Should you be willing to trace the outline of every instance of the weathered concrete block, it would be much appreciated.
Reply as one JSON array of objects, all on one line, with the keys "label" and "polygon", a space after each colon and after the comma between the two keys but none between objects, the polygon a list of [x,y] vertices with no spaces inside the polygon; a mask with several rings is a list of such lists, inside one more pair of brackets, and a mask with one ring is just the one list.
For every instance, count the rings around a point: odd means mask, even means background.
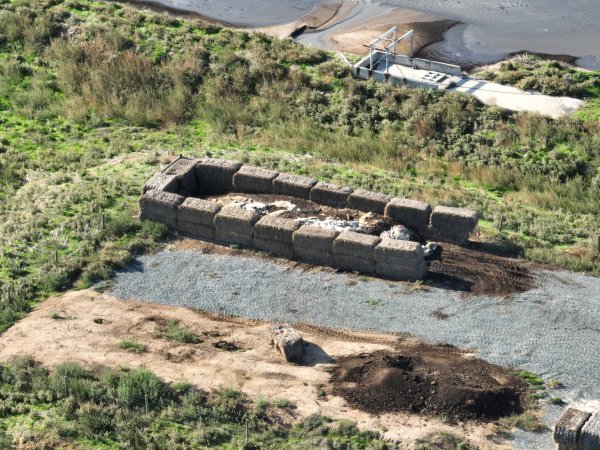
[{"label": "weathered concrete block", "polygon": [[196,163],[196,175],[199,192],[216,193],[233,192],[233,175],[243,166],[239,162],[227,160],[211,158],[206,158]]},{"label": "weathered concrete block", "polygon": [[567,408],[563,413],[556,424],[554,430],[554,441],[557,443],[560,450],[577,450],[581,430],[590,417],[591,413],[572,408]]},{"label": "weathered concrete block", "polygon": [[168,192],[173,193],[178,193],[179,189],[179,179],[173,175],[169,175],[161,173],[157,173],[150,178],[145,185],[143,189],[143,193],[153,190]]},{"label": "weathered concrete block", "polygon": [[304,355],[305,351],[305,344],[300,334],[292,327],[286,324],[287,325],[273,326],[270,330],[270,342],[279,352],[286,361],[291,362],[300,361]]},{"label": "weathered concrete block", "polygon": [[477,224],[478,218],[478,213],[472,210],[461,208],[457,208],[442,206],[436,206],[433,210],[431,217],[430,224],[425,234],[429,238],[460,245],[466,242]]},{"label": "weathered concrete block", "polygon": [[223,208],[216,215],[214,220],[215,234],[216,241],[226,244],[236,244],[246,246],[252,246],[252,241],[255,224],[262,216],[255,211],[246,209],[234,205],[230,205]]},{"label": "weathered concrete block", "polygon": [[184,202],[185,198],[178,194],[171,193],[155,190],[150,190],[141,197],[140,204],[140,220],[151,220],[163,223],[170,227],[175,228],[177,223],[177,218],[178,206]]},{"label": "weathered concrete block", "polygon": [[214,229],[213,224],[214,218],[221,208],[221,206],[213,202],[207,200],[189,197],[178,207],[177,229],[183,234],[193,238],[211,241],[214,241]]},{"label": "weathered concrete block", "polygon": [[278,176],[278,172],[272,170],[256,167],[246,166],[242,166],[240,170],[234,175],[233,179],[234,189],[239,192],[269,194],[273,193],[273,180]]},{"label": "weathered concrete block", "polygon": [[385,214],[386,216],[396,220],[420,233],[425,232],[429,223],[432,210],[430,205],[424,202],[409,199],[399,198],[394,198],[386,205]]},{"label": "weathered concrete block", "polygon": [[365,273],[374,273],[376,268],[376,263],[374,257],[374,248],[382,241],[379,237],[348,231],[344,231],[334,240],[332,253],[333,255],[333,263],[334,267],[352,271],[357,271]]},{"label": "weathered concrete block", "polygon": [[318,226],[302,225],[293,235],[294,254],[296,259],[314,264],[329,266],[333,266],[333,258],[332,254],[333,248],[333,243],[339,234],[336,230],[317,227]]},{"label": "weathered concrete block", "polygon": [[162,174],[176,176],[179,180],[179,189],[178,193],[182,195],[189,195],[197,191],[196,170],[196,166],[197,160],[181,157],[174,161],[162,171]]},{"label": "weathered concrete block", "polygon": [[273,181],[273,193],[279,195],[286,195],[309,200],[312,187],[316,185],[317,181],[307,177],[283,173],[280,173]]},{"label": "weathered concrete block", "polygon": [[349,195],[347,202],[347,207],[366,212],[370,212],[378,214],[384,214],[387,203],[391,200],[391,197],[383,194],[362,190],[356,190]]},{"label": "weathered concrete block", "polygon": [[579,448],[582,450],[596,450],[600,449],[600,410],[596,410],[589,418],[582,428],[579,437]]},{"label": "weathered concrete block", "polygon": [[263,250],[275,255],[287,258],[292,258],[294,254],[293,243],[293,233],[300,227],[300,223],[293,219],[284,218],[274,215],[267,215],[260,219],[256,224],[254,230],[253,243],[256,248]]},{"label": "weathered concrete block", "polygon": [[344,208],[346,205],[348,197],[354,191],[348,187],[342,187],[329,183],[319,182],[311,189],[310,200],[320,204],[338,208]]},{"label": "weathered concrete block", "polygon": [[427,272],[423,249],[419,243],[410,241],[390,239],[384,239],[374,248],[374,258],[376,262],[376,273],[387,278],[412,281],[424,278]]}]

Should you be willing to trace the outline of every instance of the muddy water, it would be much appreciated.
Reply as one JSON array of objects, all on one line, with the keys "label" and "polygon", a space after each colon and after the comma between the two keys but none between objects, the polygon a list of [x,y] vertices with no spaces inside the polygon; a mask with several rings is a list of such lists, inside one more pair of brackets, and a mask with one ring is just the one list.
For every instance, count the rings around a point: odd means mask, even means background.
[{"label": "muddy water", "polygon": [[[369,20],[393,6],[398,6],[435,14],[462,22],[462,24],[448,31],[443,42],[434,44],[427,49],[430,56],[463,64],[476,64],[495,61],[512,52],[525,51],[540,53],[571,55],[578,58],[578,64],[590,68],[599,68],[600,58],[600,0],[385,0],[358,0],[358,4],[349,15],[350,20],[337,25],[338,29],[347,26],[359,27],[361,21]],[[198,13],[221,21],[248,26],[265,26],[293,21],[307,13],[315,4],[327,0],[154,0],[159,4]],[[333,30],[326,30],[309,38],[312,45],[328,45],[325,36]]]}]

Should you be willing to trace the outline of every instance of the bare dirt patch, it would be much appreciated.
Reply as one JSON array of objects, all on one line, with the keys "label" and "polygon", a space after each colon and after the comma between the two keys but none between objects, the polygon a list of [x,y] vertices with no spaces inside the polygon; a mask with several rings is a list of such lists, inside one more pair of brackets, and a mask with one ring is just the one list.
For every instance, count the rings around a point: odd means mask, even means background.
[{"label": "bare dirt patch", "polygon": [[397,411],[404,411],[432,416],[444,416],[451,420],[472,420],[489,421],[514,414],[522,413],[527,403],[528,386],[524,381],[512,375],[509,370],[466,355],[453,347],[447,346],[416,345],[392,351],[380,351],[349,356],[339,359],[332,376],[333,392],[343,397],[353,406],[373,414]]}]

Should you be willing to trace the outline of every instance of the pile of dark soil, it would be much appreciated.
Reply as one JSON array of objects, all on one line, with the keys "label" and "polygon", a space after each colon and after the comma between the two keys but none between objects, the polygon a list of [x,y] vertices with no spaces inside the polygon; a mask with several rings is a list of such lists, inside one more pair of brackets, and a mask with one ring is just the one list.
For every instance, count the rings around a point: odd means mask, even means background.
[{"label": "pile of dark soil", "polygon": [[444,416],[450,420],[466,420],[489,421],[502,417],[523,412],[527,403],[528,385],[505,368],[468,356],[451,346],[438,346],[420,345],[395,352],[381,351],[340,358],[331,378],[334,394],[342,396],[354,407],[370,413],[381,413],[402,411],[433,416]]}]

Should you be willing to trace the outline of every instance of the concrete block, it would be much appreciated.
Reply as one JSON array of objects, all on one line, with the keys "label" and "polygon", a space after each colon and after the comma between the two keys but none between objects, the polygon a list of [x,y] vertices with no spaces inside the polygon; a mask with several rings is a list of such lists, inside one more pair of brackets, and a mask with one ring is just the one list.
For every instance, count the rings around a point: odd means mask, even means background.
[{"label": "concrete block", "polygon": [[182,234],[194,238],[210,241],[214,241],[214,231],[213,222],[216,215],[221,209],[220,205],[207,200],[189,197],[178,207],[178,212],[177,229]]},{"label": "concrete block", "polygon": [[234,205],[230,205],[223,208],[216,215],[214,221],[215,237],[218,242],[226,244],[234,244],[251,247],[255,223],[263,216],[255,211],[246,209]]},{"label": "concrete block", "polygon": [[384,214],[387,203],[391,200],[391,197],[383,194],[362,190],[357,190],[349,195],[347,202],[347,208],[355,209],[366,212],[370,212],[378,214]]},{"label": "concrete block", "polygon": [[429,223],[432,210],[430,205],[424,202],[409,199],[399,198],[394,198],[386,205],[385,214],[386,216],[396,220],[410,228],[420,233],[425,232]]},{"label": "concrete block", "polygon": [[374,258],[376,262],[376,273],[381,276],[392,279],[413,281],[424,278],[427,272],[423,249],[420,244],[416,242],[392,239],[384,239],[374,248]]},{"label": "concrete block", "polygon": [[348,197],[354,191],[348,187],[342,187],[329,183],[319,182],[311,189],[310,200],[320,204],[337,208],[344,208],[346,205]]},{"label": "concrete block", "polygon": [[293,235],[294,257],[298,260],[320,265],[329,266],[333,266],[333,258],[332,254],[333,248],[333,243],[339,234],[337,231],[308,225],[302,225]]},{"label": "concrete block", "polygon": [[314,185],[316,185],[317,181],[311,178],[283,173],[280,173],[273,181],[273,193],[279,195],[286,195],[305,199],[309,199],[311,190]]},{"label": "concrete block", "polygon": [[223,193],[233,191],[233,175],[243,166],[239,162],[227,160],[210,158],[206,158],[196,163],[196,175],[199,192],[214,193]]},{"label": "concrete block", "polygon": [[433,210],[430,221],[430,225],[425,233],[426,237],[444,242],[454,243],[460,245],[465,243],[476,226],[478,219],[478,213],[472,210],[461,208],[457,208],[442,206],[436,206]]},{"label": "concrete block", "polygon": [[366,273],[374,273],[376,268],[376,263],[374,257],[374,248],[382,241],[379,237],[348,231],[344,231],[334,240],[332,253],[333,257],[333,267]]},{"label": "concrete block", "polygon": [[579,448],[582,450],[596,450],[600,449],[600,410],[596,410],[582,427],[579,437]]},{"label": "concrete block", "polygon": [[140,220],[151,220],[162,223],[170,227],[175,228],[177,223],[177,218],[178,206],[184,202],[185,198],[179,194],[171,193],[155,190],[151,190],[142,195],[140,202]]},{"label": "concrete block", "polygon": [[293,219],[284,218],[274,215],[267,215],[260,219],[256,224],[254,230],[253,243],[254,247],[268,252],[275,255],[291,259],[294,255],[293,242],[293,233],[300,227],[300,223]]},{"label": "concrete block", "polygon": [[270,342],[278,351],[286,361],[291,362],[299,361],[303,358],[305,351],[305,344],[300,334],[292,327],[286,324],[287,325],[273,326],[270,330]]},{"label": "concrete block", "polygon": [[235,191],[240,192],[250,193],[269,194],[273,193],[273,180],[278,176],[278,172],[272,170],[256,167],[246,166],[242,166],[240,170],[234,175],[233,182]]},{"label": "concrete block", "polygon": [[196,179],[196,172],[195,168],[198,160],[181,157],[174,161],[161,172],[166,175],[176,176],[179,180],[179,189],[178,193],[186,196],[196,192],[198,187]]},{"label": "concrete block", "polygon": [[590,417],[591,413],[582,411],[574,408],[567,408],[563,413],[556,424],[554,430],[554,441],[557,443],[560,450],[577,450],[581,430]]},{"label": "concrete block", "polygon": [[169,175],[161,173],[157,173],[148,180],[145,185],[143,189],[143,193],[153,190],[168,192],[173,193],[178,193],[179,189],[179,179],[173,175]]}]

